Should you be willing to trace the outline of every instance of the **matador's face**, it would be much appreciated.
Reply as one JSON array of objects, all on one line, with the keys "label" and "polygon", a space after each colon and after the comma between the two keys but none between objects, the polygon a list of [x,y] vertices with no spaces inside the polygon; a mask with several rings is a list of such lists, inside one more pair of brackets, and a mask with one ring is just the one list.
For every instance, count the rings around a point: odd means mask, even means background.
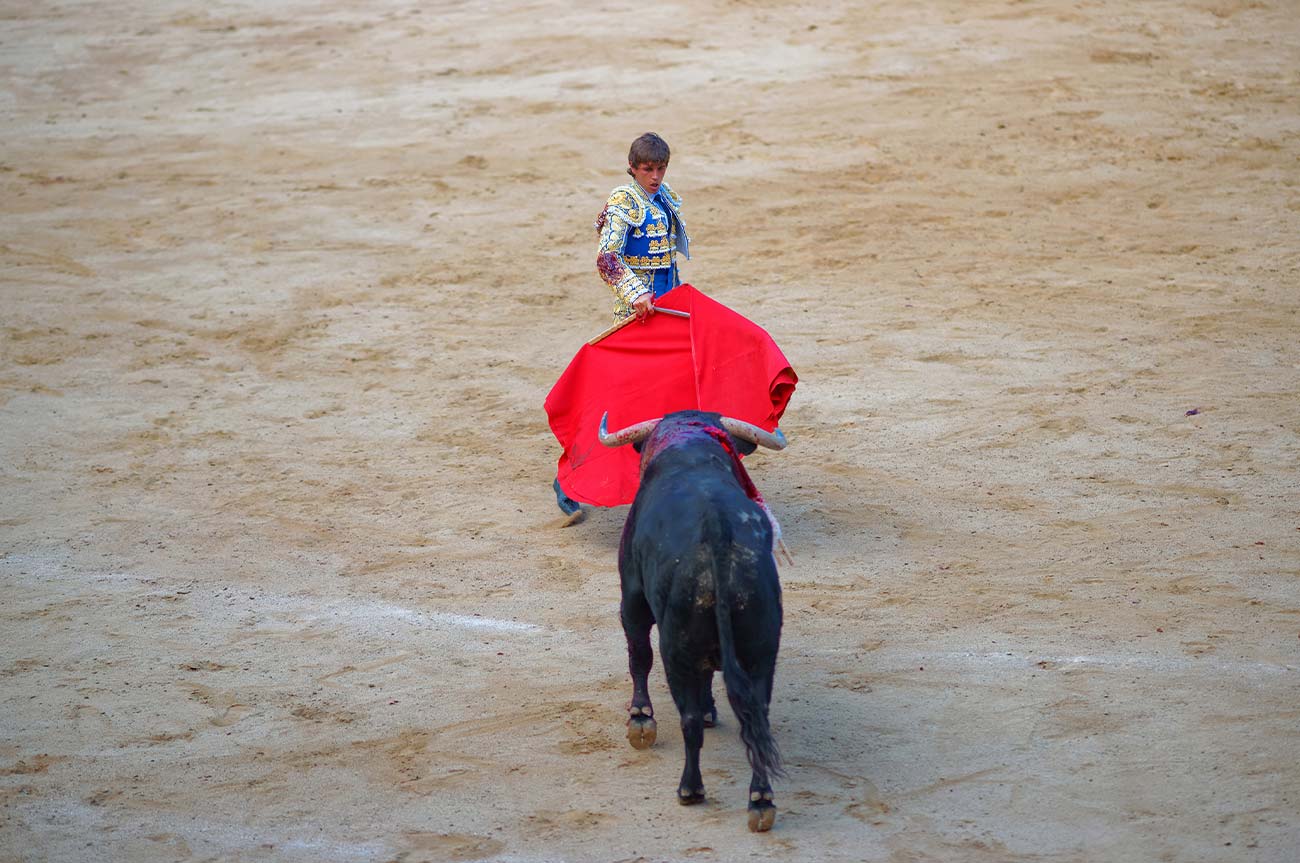
[{"label": "matador's face", "polygon": [[655,194],[659,189],[667,170],[667,163],[658,164],[646,162],[633,165],[629,162],[629,167],[636,182],[651,195]]}]

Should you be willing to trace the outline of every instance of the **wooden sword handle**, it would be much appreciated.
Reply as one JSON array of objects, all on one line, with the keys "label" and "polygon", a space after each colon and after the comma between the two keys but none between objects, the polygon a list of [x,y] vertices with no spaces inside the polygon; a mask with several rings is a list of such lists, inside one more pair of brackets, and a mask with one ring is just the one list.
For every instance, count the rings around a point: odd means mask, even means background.
[{"label": "wooden sword handle", "polygon": [[[629,316],[629,317],[617,322],[596,336],[588,340],[587,345],[594,345],[636,320],[635,316]],[[690,317],[689,313],[676,310],[653,306],[652,308],[657,312],[677,317],[686,318]]]}]

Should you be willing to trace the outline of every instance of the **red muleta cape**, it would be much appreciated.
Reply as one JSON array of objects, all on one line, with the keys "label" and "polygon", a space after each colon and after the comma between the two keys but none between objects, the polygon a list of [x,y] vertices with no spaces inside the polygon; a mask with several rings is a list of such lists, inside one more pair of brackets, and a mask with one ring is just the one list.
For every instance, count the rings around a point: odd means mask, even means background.
[{"label": "red muleta cape", "polygon": [[781,351],[764,329],[685,283],[655,300],[658,307],[688,312],[690,319],[656,313],[647,323],[631,323],[595,344],[582,346],[544,401],[550,427],[563,448],[556,473],[563,491],[574,500],[595,506],[615,506],[632,502],[639,483],[639,455],[629,446],[610,448],[601,445],[596,435],[602,414],[607,411],[610,431],[675,411],[693,409],[712,411],[751,423],[769,431],[775,430],[797,384],[797,376]]}]

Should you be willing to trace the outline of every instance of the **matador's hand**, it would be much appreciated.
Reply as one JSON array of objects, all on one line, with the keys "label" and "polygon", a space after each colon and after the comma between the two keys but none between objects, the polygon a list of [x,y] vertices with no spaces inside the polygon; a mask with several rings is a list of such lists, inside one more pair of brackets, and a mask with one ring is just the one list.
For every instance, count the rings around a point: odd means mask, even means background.
[{"label": "matador's hand", "polygon": [[651,294],[646,293],[634,300],[632,305],[637,320],[643,322],[654,314],[653,301]]}]

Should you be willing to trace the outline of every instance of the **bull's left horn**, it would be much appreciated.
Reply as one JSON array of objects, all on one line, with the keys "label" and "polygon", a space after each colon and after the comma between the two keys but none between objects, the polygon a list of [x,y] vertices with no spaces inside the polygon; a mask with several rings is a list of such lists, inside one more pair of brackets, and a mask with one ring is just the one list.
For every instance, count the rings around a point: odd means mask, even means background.
[{"label": "bull's left horn", "polygon": [[732,418],[723,416],[720,420],[721,425],[730,433],[736,437],[743,439],[755,444],[776,450],[781,450],[787,446],[787,442],[782,432],[778,429],[773,432],[768,432],[752,424]]},{"label": "bull's left horn", "polygon": [[654,429],[660,421],[660,418],[644,421],[625,428],[611,434],[607,429],[607,412],[602,415],[598,434],[599,442],[608,447],[614,447],[638,442],[645,439]]}]

